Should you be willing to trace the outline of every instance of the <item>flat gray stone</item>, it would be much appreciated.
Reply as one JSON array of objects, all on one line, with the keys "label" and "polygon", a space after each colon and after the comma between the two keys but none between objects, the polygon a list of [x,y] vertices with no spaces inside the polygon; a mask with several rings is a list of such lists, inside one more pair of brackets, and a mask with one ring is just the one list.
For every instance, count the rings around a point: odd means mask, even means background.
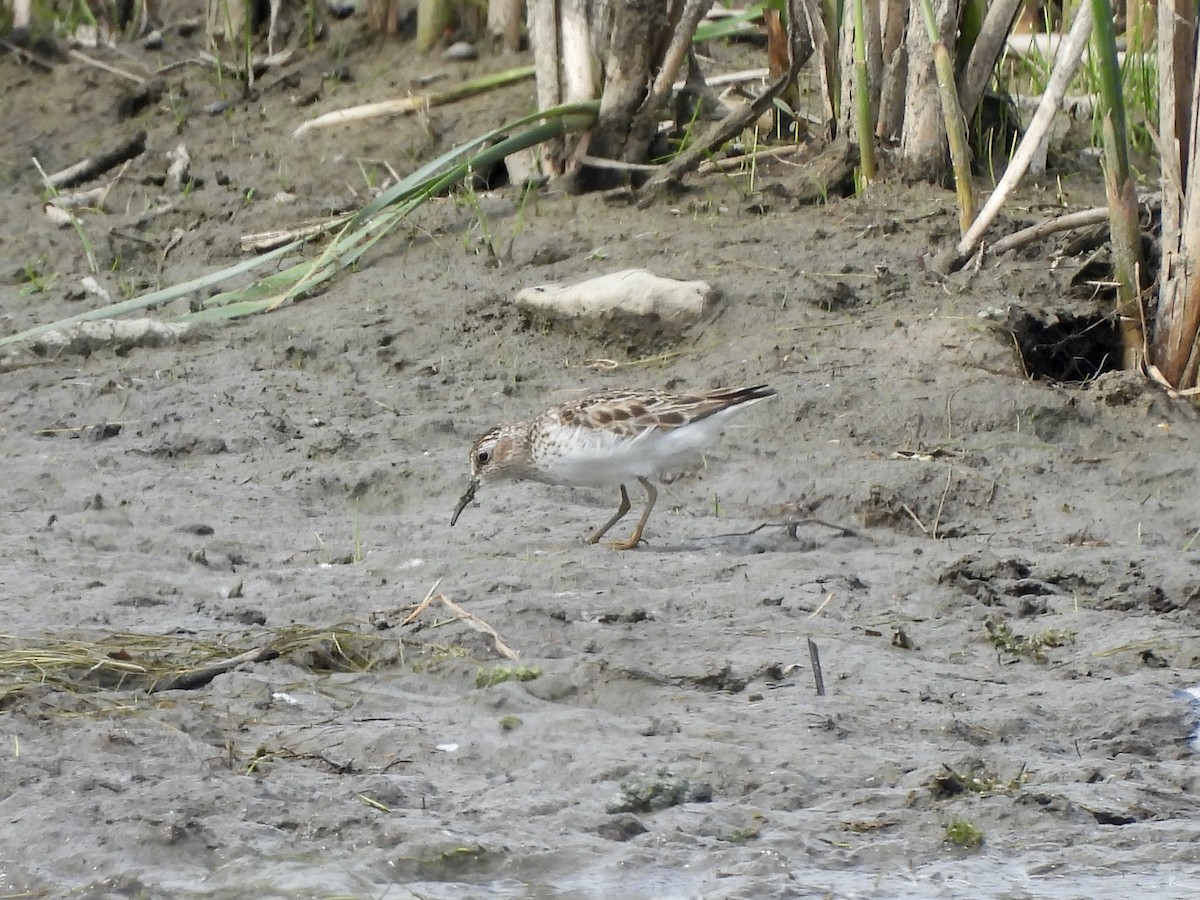
[{"label": "flat gray stone", "polygon": [[630,269],[571,284],[547,284],[523,289],[516,296],[515,305],[534,318],[583,326],[601,325],[607,337],[675,337],[706,317],[718,299],[718,291],[705,281],[683,281],[661,277],[642,269]]}]

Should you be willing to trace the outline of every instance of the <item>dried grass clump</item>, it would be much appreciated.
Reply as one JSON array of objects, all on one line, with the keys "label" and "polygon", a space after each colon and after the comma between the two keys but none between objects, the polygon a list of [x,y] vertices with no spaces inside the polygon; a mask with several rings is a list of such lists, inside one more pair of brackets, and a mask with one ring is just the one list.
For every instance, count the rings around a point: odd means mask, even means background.
[{"label": "dried grass clump", "polygon": [[348,627],[318,628],[307,626],[287,626],[258,638],[204,640],[199,638],[132,633],[119,633],[91,636],[47,636],[34,639],[0,633],[0,705],[34,687],[47,685],[73,693],[104,691],[138,691],[150,693],[203,687],[218,675],[250,663],[267,661],[281,656],[309,671],[366,671],[397,659],[396,640]]}]

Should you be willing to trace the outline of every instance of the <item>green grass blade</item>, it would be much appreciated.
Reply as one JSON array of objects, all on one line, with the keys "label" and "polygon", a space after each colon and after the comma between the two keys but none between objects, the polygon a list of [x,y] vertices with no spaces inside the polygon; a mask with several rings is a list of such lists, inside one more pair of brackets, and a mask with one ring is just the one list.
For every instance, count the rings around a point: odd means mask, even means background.
[{"label": "green grass blade", "polygon": [[750,24],[762,18],[764,10],[769,4],[764,2],[759,2],[751,5],[737,14],[703,22],[697,28],[693,36],[693,43],[722,39],[750,33],[757,30]]},{"label": "green grass blade", "polygon": [[303,244],[303,240],[296,240],[257,257],[239,262],[235,265],[222,270],[143,295],[82,313],[60,320],[31,328],[21,332],[0,338],[0,346],[16,343],[82,322],[118,317],[171,301],[192,292],[205,290],[229,279],[264,265],[295,250]]},{"label": "green grass blade", "polygon": [[[558,122],[559,126],[551,126],[550,133],[541,140],[547,140],[565,133],[589,127],[599,114],[599,100],[562,105],[546,111],[533,113],[513,121],[453,149],[419,168],[383,193],[357,214],[351,224],[354,228],[400,198],[420,189],[431,180],[488,143],[504,139],[513,131],[532,124]],[[535,145],[536,141],[516,149]]]},{"label": "green grass blade", "polygon": [[598,111],[598,102],[566,105],[524,117],[457,147],[415,171],[369,204],[348,223],[316,259],[300,263],[242,289],[222,293],[206,300],[201,310],[178,317],[175,321],[207,321],[235,318],[271,309],[321,285],[343,270],[354,265],[380,240],[405,218],[432,197],[442,194],[467,177],[471,171],[492,166],[511,154],[593,124]]},{"label": "green grass blade", "polygon": [[1106,114],[1110,115],[1117,146],[1113,148],[1117,167],[1115,174],[1120,182],[1129,177],[1128,143],[1125,105],[1123,94],[1120,64],[1118,58],[1115,34],[1112,18],[1112,8],[1109,0],[1091,0],[1093,10],[1094,26],[1092,47],[1095,57],[1101,106],[1098,111],[1101,122]]},{"label": "green grass blade", "polygon": [[[376,199],[344,226],[338,237],[317,259],[301,262],[259,280],[244,288],[223,292],[205,300],[201,310],[172,318],[175,322],[213,321],[237,318],[272,308],[300,292],[322,284],[346,267],[354,264],[402,219],[426,201],[464,179],[470,170],[492,165],[511,153],[592,125],[598,112],[598,102],[568,105],[523,117],[456,148],[423,166]],[[257,257],[209,275],[1,338],[0,347],[82,322],[117,317],[173,300],[190,293],[210,288],[281,257],[303,245],[304,241],[297,240]],[[534,122],[534,127],[506,138],[505,134]],[[473,156],[469,153],[492,141],[499,141]],[[378,215],[387,209],[386,218]]]},{"label": "green grass blade", "polygon": [[[378,197],[346,223],[316,259],[303,261],[238,289],[223,292],[205,299],[200,310],[173,317],[172,321],[187,322],[228,320],[268,310],[320,285],[356,262],[396,225],[430,198],[446,192],[473,171],[491,166],[513,153],[594,125],[599,111],[599,101],[563,105],[524,116],[462,145],[425,164]],[[81,322],[117,317],[164,303],[193,292],[205,290],[291,253],[306,243],[298,239],[264,254],[190,281],[0,338],[0,346],[15,343]]]}]

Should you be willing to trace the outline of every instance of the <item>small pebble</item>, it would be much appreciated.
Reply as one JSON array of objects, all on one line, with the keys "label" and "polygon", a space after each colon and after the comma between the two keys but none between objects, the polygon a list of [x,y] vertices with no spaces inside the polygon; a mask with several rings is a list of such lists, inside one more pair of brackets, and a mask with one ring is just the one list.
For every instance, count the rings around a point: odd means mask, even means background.
[{"label": "small pebble", "polygon": [[99,26],[87,24],[82,24],[76,27],[74,34],[74,44],[85,49],[95,49],[99,46],[100,40]]},{"label": "small pebble", "polygon": [[162,33],[157,30],[153,30],[142,39],[142,48],[149,50],[154,50],[161,49],[164,43],[164,39]]},{"label": "small pebble", "polygon": [[315,88],[294,97],[292,101],[292,106],[301,107],[309,106],[316,102],[321,96],[321,92],[320,88]]},{"label": "small pebble", "polygon": [[211,536],[216,532],[212,526],[202,523],[180,525],[173,530],[178,533],[190,534],[198,536]]},{"label": "small pebble", "polygon": [[449,46],[442,54],[443,59],[455,61],[468,61],[478,59],[478,51],[474,45],[465,41],[459,41]]},{"label": "small pebble", "polygon": [[412,82],[415,87],[426,87],[432,84],[450,77],[450,71],[439,71],[418,76],[412,79]]},{"label": "small pebble", "polygon": [[262,611],[255,609],[241,609],[236,612],[233,617],[235,620],[244,625],[254,625],[261,626],[265,625],[267,620],[265,615]]}]

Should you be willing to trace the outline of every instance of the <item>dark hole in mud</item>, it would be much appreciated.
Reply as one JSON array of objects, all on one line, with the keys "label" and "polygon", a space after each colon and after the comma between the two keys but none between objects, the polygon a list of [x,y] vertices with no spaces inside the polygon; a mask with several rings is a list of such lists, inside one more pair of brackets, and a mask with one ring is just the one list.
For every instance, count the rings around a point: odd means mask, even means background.
[{"label": "dark hole in mud", "polygon": [[972,172],[978,175],[998,173],[1007,165],[1015,147],[1023,135],[1016,106],[1010,95],[986,92],[980,102],[970,127],[969,138],[973,157]]},{"label": "dark hole in mud", "polygon": [[505,162],[502,160],[484,168],[471,170],[470,190],[477,191],[490,191],[497,190],[511,183],[511,179],[508,168]]},{"label": "dark hole in mud", "polygon": [[647,832],[648,828],[634,817],[630,816],[618,816],[609,821],[601,823],[595,830],[601,837],[618,842],[625,842]]},{"label": "dark hole in mud", "polygon": [[931,783],[931,789],[935,797],[942,798],[955,796],[964,793],[966,788],[962,777],[953,772],[949,771],[934,776]]},{"label": "dark hole in mud", "polygon": [[1081,382],[1093,379],[1101,374],[1120,368],[1121,346],[1115,320],[1108,316],[1097,314],[1080,315],[1063,312],[1047,311],[1037,314],[1015,309],[1009,315],[1007,326],[1016,341],[1026,371],[1030,377],[1047,379],[1060,382]]},{"label": "dark hole in mud", "polygon": [[833,286],[828,286],[821,294],[814,299],[814,304],[823,311],[830,312],[852,309],[860,305],[860,299],[852,287],[844,281],[837,281]]},{"label": "dark hole in mud", "polygon": [[1138,820],[1135,816],[1099,810],[1089,810],[1096,820],[1098,824],[1105,825],[1113,825],[1120,826],[1136,824]]}]

